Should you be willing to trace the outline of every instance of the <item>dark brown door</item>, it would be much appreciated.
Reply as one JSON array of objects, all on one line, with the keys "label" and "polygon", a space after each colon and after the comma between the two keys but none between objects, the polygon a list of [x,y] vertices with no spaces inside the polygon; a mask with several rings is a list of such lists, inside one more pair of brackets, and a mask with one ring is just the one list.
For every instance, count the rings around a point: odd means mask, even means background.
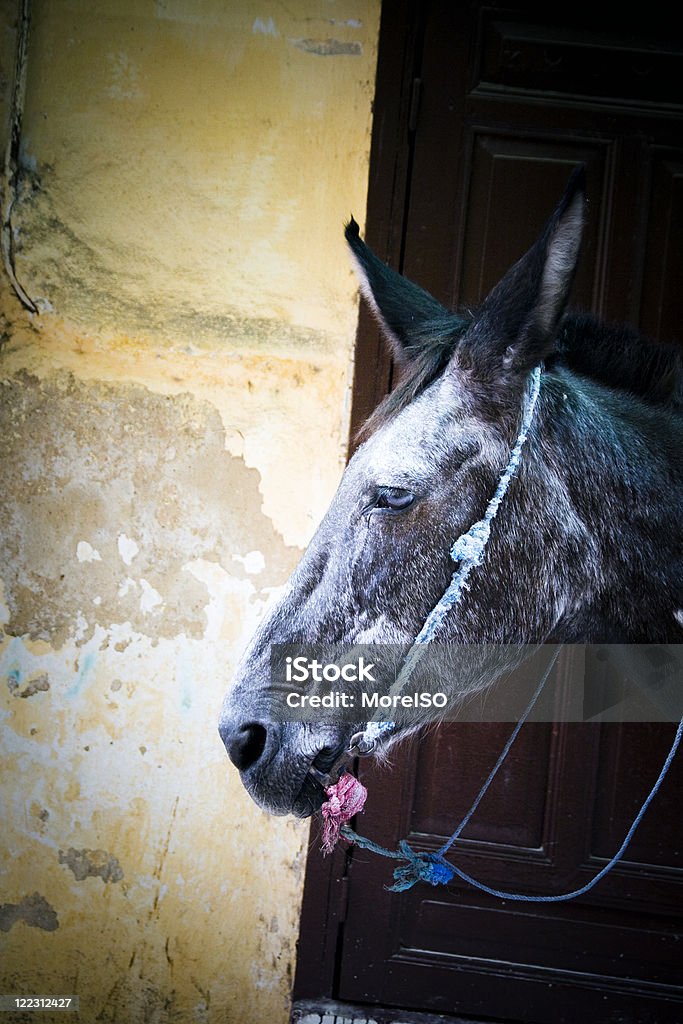
[{"label": "dark brown door", "polygon": [[[450,306],[474,304],[534,239],[577,162],[588,168],[589,220],[574,302],[609,319],[631,320],[655,338],[676,335],[682,321],[683,45],[655,8],[608,18],[599,3],[585,16],[558,5],[403,2],[386,5],[383,21],[367,237],[379,253]],[[543,1024],[583,1021],[664,1024],[683,1020],[682,975],[681,757],[668,777],[620,865],[591,893],[569,904],[521,904],[500,900],[456,883],[437,889],[423,885],[399,895],[384,891],[391,878],[391,863],[356,849],[322,862],[314,848],[309,859],[296,995]],[[663,762],[674,732],[672,725],[536,725],[525,727],[495,784],[451,854],[464,870],[495,888],[551,894],[578,888],[601,868],[618,847]],[[404,836],[419,849],[438,849],[470,804],[509,733],[510,725],[447,725],[397,752],[393,771],[367,770],[370,797],[360,830],[393,849]],[[354,415],[359,423],[391,385],[391,365],[372,326],[363,314],[358,343]]]}]

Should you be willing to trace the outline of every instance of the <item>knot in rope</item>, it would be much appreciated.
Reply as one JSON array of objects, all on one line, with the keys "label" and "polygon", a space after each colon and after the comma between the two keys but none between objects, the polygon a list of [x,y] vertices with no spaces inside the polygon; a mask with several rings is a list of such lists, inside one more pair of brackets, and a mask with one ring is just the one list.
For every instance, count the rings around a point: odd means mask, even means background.
[{"label": "knot in rope", "polygon": [[395,885],[388,887],[389,891],[398,892],[406,891],[419,881],[427,882],[435,886],[449,883],[456,872],[440,853],[417,852],[412,849],[405,839],[399,842],[399,849],[401,857],[406,859],[407,863],[396,868],[393,873]]},{"label": "knot in rope", "polygon": [[474,566],[482,564],[486,545],[490,537],[491,527],[490,521],[482,519],[471,526],[469,530],[457,538],[451,549],[451,556],[453,560],[465,561]]}]

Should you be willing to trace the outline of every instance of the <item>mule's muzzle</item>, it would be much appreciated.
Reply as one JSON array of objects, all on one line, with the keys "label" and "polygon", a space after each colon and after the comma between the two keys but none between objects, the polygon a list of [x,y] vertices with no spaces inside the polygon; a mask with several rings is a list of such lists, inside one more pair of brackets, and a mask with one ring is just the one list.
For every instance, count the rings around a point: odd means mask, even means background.
[{"label": "mule's muzzle", "polygon": [[298,817],[307,817],[318,810],[325,798],[325,782],[330,771],[338,773],[350,758],[346,731],[327,727],[313,729],[300,723],[277,723],[258,713],[249,715],[227,706],[223,711],[219,725],[219,733],[231,761],[238,770],[245,789],[259,806],[273,814],[292,814]]}]

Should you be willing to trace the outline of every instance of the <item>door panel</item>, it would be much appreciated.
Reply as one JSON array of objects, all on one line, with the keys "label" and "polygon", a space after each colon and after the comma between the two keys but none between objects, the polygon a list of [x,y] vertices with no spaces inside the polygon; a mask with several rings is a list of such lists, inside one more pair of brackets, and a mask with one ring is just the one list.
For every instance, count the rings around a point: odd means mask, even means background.
[{"label": "door panel", "polygon": [[[416,790],[420,795],[418,806],[414,808],[411,823],[411,833],[448,837],[454,826],[454,810],[451,799],[445,807],[440,792],[449,778],[457,789],[464,813],[475,797],[488,771],[489,751],[503,746],[510,731],[510,725],[463,723],[456,729],[439,728],[429,739],[429,757],[419,757],[416,766]],[[506,796],[502,813],[491,815],[491,797],[487,794],[482,801],[481,812],[467,830],[467,839],[531,851],[542,848],[545,810],[546,781],[552,749],[551,726],[534,722],[519,738],[516,748],[516,757],[521,770],[516,776],[504,767],[502,779]],[[467,760],[467,752],[478,754]]]},{"label": "door panel", "polygon": [[[467,206],[468,210],[460,282],[453,290],[459,296],[459,304],[478,305],[511,265],[531,246],[562,193],[572,170],[581,163],[586,167],[588,195],[600,197],[604,194],[606,178],[611,167],[612,147],[609,143],[592,143],[578,139],[567,140],[561,137],[520,138],[474,130],[471,137],[472,159]],[[598,249],[599,205],[597,201],[584,238],[582,258],[574,285],[574,302],[586,309],[591,308],[596,275],[595,256]],[[520,198],[530,194],[534,196],[533,213]]]},{"label": "door panel", "polygon": [[553,12],[538,5],[490,5],[481,6],[479,22],[479,42],[474,63],[476,85],[473,90],[525,94],[547,106],[549,94],[554,94],[552,102],[590,102],[611,108],[632,106],[637,109],[668,110],[681,106],[681,96],[671,85],[683,79],[683,55],[680,48],[680,29],[671,38],[665,24],[657,19],[657,7],[653,8],[648,18],[643,18],[643,11],[627,13],[616,20],[608,7],[601,10],[599,5],[587,12],[558,9],[553,23]]}]

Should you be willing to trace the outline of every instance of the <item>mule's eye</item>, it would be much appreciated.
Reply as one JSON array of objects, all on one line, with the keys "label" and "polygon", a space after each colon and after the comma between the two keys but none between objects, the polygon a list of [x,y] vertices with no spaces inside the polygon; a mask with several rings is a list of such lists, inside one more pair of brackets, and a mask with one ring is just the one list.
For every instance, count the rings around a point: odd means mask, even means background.
[{"label": "mule's eye", "polygon": [[379,509],[386,509],[397,512],[407,509],[415,501],[415,495],[411,492],[401,488],[383,487],[378,490],[375,507]]}]

